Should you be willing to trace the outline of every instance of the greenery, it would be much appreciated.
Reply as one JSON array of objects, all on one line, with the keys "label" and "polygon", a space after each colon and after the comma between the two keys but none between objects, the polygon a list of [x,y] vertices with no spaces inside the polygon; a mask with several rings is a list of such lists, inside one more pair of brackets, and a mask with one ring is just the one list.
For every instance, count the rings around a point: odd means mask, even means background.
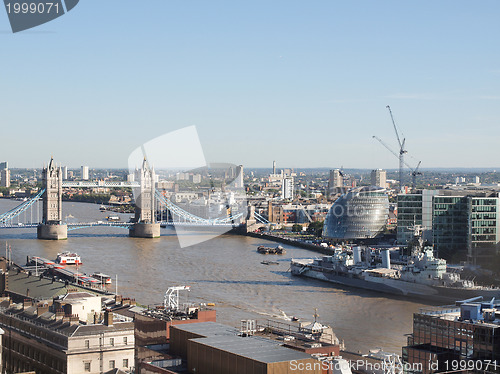
[{"label": "greenery", "polygon": [[307,232],[318,237],[321,237],[322,235],[323,228],[324,224],[324,221],[315,221],[311,223],[310,223],[307,229]]},{"label": "greenery", "polygon": [[292,232],[302,232],[303,228],[303,226],[299,224],[294,224],[292,227]]},{"label": "greenery", "polygon": [[73,195],[71,196],[67,195],[63,195],[63,200],[66,201],[70,201],[83,202],[101,204],[107,204],[111,196],[110,194],[94,194],[90,193],[92,194],[78,195]]}]

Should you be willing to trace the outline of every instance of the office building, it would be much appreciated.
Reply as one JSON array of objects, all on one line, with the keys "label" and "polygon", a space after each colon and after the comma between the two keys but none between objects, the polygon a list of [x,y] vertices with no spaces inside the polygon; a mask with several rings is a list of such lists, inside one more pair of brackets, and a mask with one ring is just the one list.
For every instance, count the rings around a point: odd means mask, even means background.
[{"label": "office building", "polygon": [[202,178],[201,175],[202,174],[193,174],[191,177],[193,183],[197,184],[201,183]]},{"label": "office building", "polygon": [[[4,370],[9,373],[29,372],[56,374],[71,373],[101,373],[116,368],[123,370],[131,370],[134,366],[134,327],[132,315],[125,310],[136,304],[129,299],[101,294],[97,291],[89,291],[74,285],[68,285],[64,282],[36,276],[21,269],[14,263],[8,271],[5,259],[0,258],[0,290],[4,296],[0,300],[0,328],[4,330],[2,354],[2,362]],[[102,309],[103,302],[111,309]]]},{"label": "office building", "polygon": [[371,170],[371,185],[383,188],[387,188],[387,181],[386,183],[387,176],[387,172],[381,169]]},{"label": "office building", "polygon": [[423,239],[432,243],[433,240],[432,235],[433,201],[433,196],[436,196],[440,192],[437,190],[419,190],[411,194],[399,194],[397,197],[397,240],[400,245],[406,245],[407,242],[413,238],[413,233],[412,229],[415,225],[420,226]]},{"label": "office building", "polygon": [[413,332],[408,338],[407,344],[402,350],[402,358],[411,370],[405,371],[410,374],[415,373],[428,374],[434,372],[449,372],[471,368],[477,368],[479,372],[499,372],[498,364],[485,367],[487,362],[500,362],[500,305],[489,301],[483,302],[472,299],[458,302],[456,306],[431,307],[414,314],[413,321]]},{"label": "office building", "polygon": [[104,312],[104,321],[90,324],[80,324],[78,316],[67,314],[62,310],[55,310],[51,308],[50,301],[36,304],[26,301],[22,304],[11,304],[10,300],[6,299],[0,304],[0,325],[5,331],[3,349],[4,366],[7,372],[22,372],[33,371],[47,373],[100,373],[114,368],[131,369],[134,365],[134,332],[132,320],[114,316],[112,312]]},{"label": "office building", "polygon": [[81,176],[82,180],[89,180],[89,167],[87,166],[81,166]]},{"label": "office building", "polygon": [[284,177],[282,183],[281,195],[282,199],[291,200],[293,200],[294,194],[294,178],[292,177]]},{"label": "office building", "polygon": [[498,253],[500,240],[500,200],[497,193],[479,192],[463,191],[452,191],[452,195],[440,196],[435,196],[433,200],[433,240],[435,248],[441,257],[453,259],[455,258],[462,259],[467,255],[468,259],[475,263],[478,259],[482,261]]},{"label": "office building", "polygon": [[273,169],[272,174],[276,174],[276,161],[273,161]]},{"label": "office building", "polygon": [[238,165],[236,169],[236,177],[234,181],[234,187],[237,188],[244,188],[244,184],[243,180],[244,178],[243,169],[243,165]]},{"label": "office building", "polygon": [[0,187],[4,187],[9,188],[11,184],[10,175],[10,170],[6,168],[1,170],[0,171]]},{"label": "office building", "polygon": [[330,170],[330,172],[328,184],[328,191],[329,195],[332,195],[337,193],[341,190],[344,185],[343,178],[343,176],[339,169],[334,169],[336,170]]},{"label": "office building", "polygon": [[462,261],[468,258],[471,262],[484,261],[500,251],[500,200],[497,192],[485,190],[448,189],[450,190],[420,190],[410,194],[398,194],[397,238],[399,245],[405,245],[412,236],[412,228],[416,225],[421,226],[423,239],[433,244],[440,257],[454,261]]},{"label": "office building", "polygon": [[7,169],[8,169],[8,162],[6,161],[4,162],[0,162],[0,170]]},{"label": "office building", "polygon": [[389,201],[386,189],[374,187],[356,187],[351,190],[337,199],[330,209],[326,218],[323,230],[323,236],[334,239],[364,239],[373,238],[383,231],[386,225],[389,212]]},{"label": "office building", "polygon": [[62,169],[63,180],[67,180],[68,178],[68,168],[67,166],[63,166]]}]

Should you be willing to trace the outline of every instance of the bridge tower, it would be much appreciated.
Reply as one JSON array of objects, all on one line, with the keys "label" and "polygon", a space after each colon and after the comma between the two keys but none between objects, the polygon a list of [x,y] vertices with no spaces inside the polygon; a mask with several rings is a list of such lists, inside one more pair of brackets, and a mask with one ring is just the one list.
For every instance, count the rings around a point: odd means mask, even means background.
[{"label": "bridge tower", "polygon": [[42,221],[37,228],[37,235],[38,239],[55,240],[67,239],[67,225],[62,224],[62,170],[56,166],[52,157],[49,164],[50,165],[43,169],[42,175],[43,185],[45,192],[42,197],[43,205],[43,210]]},{"label": "bridge tower", "polygon": [[135,171],[135,180],[139,182],[140,187],[135,188],[134,194],[135,198],[135,223],[129,231],[129,236],[133,237],[148,238],[155,238],[160,236],[160,224],[156,222],[156,212],[155,205],[156,199],[155,195],[156,187],[156,175],[154,169],[148,165],[147,159],[145,157],[141,169]]}]

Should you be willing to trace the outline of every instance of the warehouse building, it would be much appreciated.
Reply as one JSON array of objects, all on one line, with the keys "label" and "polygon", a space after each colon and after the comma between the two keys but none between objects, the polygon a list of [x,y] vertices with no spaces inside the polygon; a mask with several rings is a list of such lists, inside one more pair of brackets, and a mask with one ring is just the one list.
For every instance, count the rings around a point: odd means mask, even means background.
[{"label": "warehouse building", "polygon": [[[218,373],[222,374],[247,373],[256,374],[301,373],[322,373],[320,362],[306,353],[283,347],[281,342],[257,336],[241,336],[237,329],[213,322],[172,326],[170,334],[170,348],[172,353],[178,355],[187,362],[188,373],[207,374]],[[297,371],[297,366],[305,369]]]}]

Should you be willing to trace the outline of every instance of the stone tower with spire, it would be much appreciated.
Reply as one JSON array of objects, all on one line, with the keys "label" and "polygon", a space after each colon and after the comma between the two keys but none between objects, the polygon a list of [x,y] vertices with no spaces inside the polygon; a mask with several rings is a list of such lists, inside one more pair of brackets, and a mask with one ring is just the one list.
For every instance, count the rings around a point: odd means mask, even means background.
[{"label": "stone tower with spire", "polygon": [[135,205],[135,223],[129,232],[130,236],[134,237],[151,238],[160,236],[160,227],[159,223],[156,223],[156,208],[155,203],[156,199],[155,195],[156,187],[156,175],[153,167],[150,167],[146,158],[144,160],[141,169],[136,169],[135,174],[135,179],[141,186],[134,189]]},{"label": "stone tower with spire", "polygon": [[62,170],[56,166],[52,158],[47,168],[44,168],[42,173],[43,187],[46,189],[43,200],[43,215],[42,224],[61,224],[62,220]]},{"label": "stone tower with spire", "polygon": [[38,226],[37,233],[38,238],[52,240],[67,239],[67,226],[62,224],[62,172],[61,168],[55,165],[53,158],[51,158],[49,164],[42,172],[43,188],[46,190],[42,197],[43,207],[42,223]]},{"label": "stone tower with spire", "polygon": [[139,223],[155,223],[155,181],[156,177],[154,168],[150,168],[145,157],[141,169],[135,170],[135,180],[140,183],[140,188],[136,188],[135,199],[135,221]]}]

